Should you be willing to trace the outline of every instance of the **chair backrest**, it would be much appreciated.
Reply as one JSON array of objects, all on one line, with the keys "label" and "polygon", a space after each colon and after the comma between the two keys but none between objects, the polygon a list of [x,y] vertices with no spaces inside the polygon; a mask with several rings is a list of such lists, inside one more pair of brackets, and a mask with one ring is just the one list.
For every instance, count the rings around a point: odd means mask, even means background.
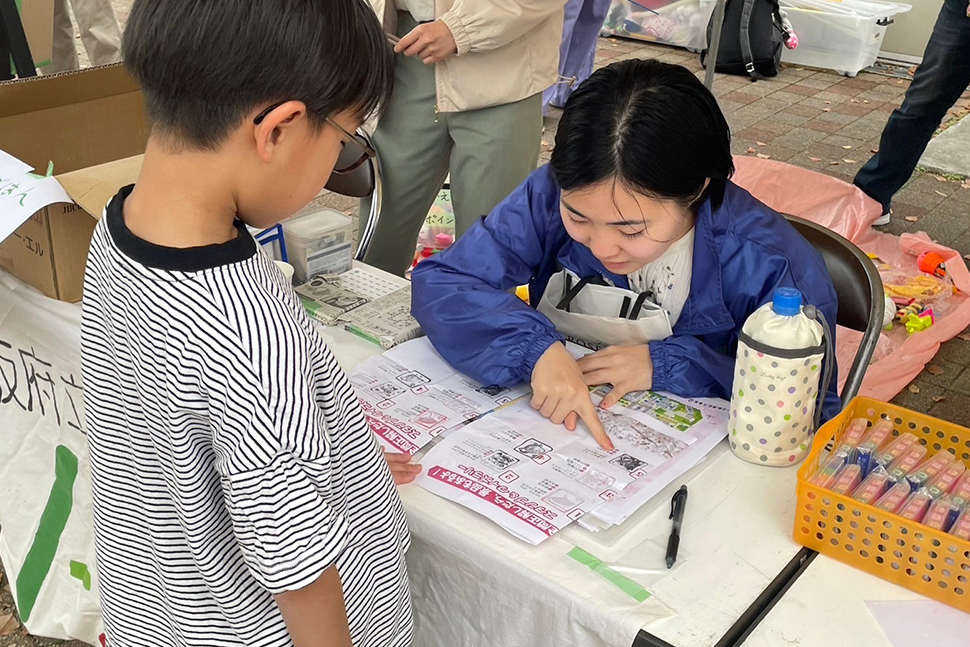
[{"label": "chair backrest", "polygon": [[804,238],[821,254],[834,285],[838,298],[837,324],[863,333],[863,339],[848,373],[841,395],[844,404],[857,394],[877,344],[882,327],[885,304],[882,281],[872,261],[855,245],[840,235],[824,227],[801,218],[785,215],[787,219]]},{"label": "chair backrest", "polygon": [[[354,260],[362,261],[373,238],[380,216],[382,205],[382,183],[379,156],[368,160],[350,173],[342,174],[332,174],[324,188],[329,191],[350,197],[363,198],[371,196],[369,213],[358,213],[358,233],[357,246],[353,254]],[[361,128],[356,132],[356,136],[375,151],[372,139],[368,133]]]}]

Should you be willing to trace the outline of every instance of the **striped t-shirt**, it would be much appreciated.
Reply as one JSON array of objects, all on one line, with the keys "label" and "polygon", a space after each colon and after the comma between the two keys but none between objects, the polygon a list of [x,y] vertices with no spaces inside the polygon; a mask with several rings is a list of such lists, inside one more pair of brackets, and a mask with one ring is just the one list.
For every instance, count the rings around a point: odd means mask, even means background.
[{"label": "striped t-shirt", "polygon": [[341,579],[351,635],[356,647],[410,645],[413,624],[404,556],[410,541],[403,510],[388,468],[349,383],[277,268],[261,253],[240,222],[237,238],[224,244],[186,249],[163,248],[135,237],[125,225],[122,206],[131,186],[113,199],[93,236],[85,279],[82,330],[82,364],[93,486],[97,567],[108,643],[111,647],[192,646],[291,647],[291,640],[272,594],[304,588],[335,564]]}]

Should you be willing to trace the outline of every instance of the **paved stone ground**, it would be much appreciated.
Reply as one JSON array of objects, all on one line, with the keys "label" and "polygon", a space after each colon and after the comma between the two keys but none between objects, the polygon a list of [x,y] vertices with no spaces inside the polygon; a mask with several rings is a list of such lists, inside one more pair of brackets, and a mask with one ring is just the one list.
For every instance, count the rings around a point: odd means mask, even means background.
[{"label": "paved stone ground", "polygon": [[[838,177],[849,182],[878,146],[880,134],[892,110],[900,104],[909,81],[892,77],[866,73],[850,79],[830,72],[788,67],[777,78],[752,83],[742,78],[717,75],[713,89],[734,133],[733,149],[736,154],[759,154]],[[963,178],[918,172],[894,200],[896,216],[886,231],[895,234],[924,230],[933,238],[970,255],[970,186]],[[943,345],[933,364],[943,371],[936,375],[925,371],[893,401],[897,404],[965,425],[970,425],[970,342],[957,338]],[[632,41],[602,39],[598,48],[597,65],[630,58],[655,58],[683,65],[700,74],[698,56],[687,51]],[[17,623],[12,605],[8,584],[4,576],[0,588],[0,647],[38,647],[52,645],[83,647],[79,642],[64,643],[28,636]],[[331,206],[356,216],[356,202],[337,196],[324,196],[315,204]],[[557,113],[546,118],[542,162],[547,161],[558,122]],[[970,111],[970,92],[959,101],[944,122],[947,127]],[[130,0],[113,0],[120,18],[125,19]]]}]

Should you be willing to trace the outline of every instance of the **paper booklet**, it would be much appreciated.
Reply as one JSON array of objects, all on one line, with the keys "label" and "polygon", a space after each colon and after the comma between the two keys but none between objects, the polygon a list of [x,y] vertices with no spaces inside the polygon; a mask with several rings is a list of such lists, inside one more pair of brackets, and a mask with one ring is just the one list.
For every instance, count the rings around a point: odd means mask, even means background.
[{"label": "paper booklet", "polygon": [[295,289],[309,315],[323,325],[341,327],[379,345],[386,350],[422,335],[420,326],[410,313],[411,301],[410,286],[401,286],[365,270],[356,268],[338,275],[317,276]]},{"label": "paper booklet", "polygon": [[422,335],[420,325],[411,315],[411,289],[408,285],[343,314],[336,320],[336,325],[342,326],[347,330],[378,344],[386,350],[410,340],[416,339]]},{"label": "paper booklet", "polygon": [[426,337],[402,345],[382,355],[371,358],[357,367],[349,377],[356,390],[369,424],[384,447],[392,451],[413,454],[442,433],[515,401],[530,393],[527,387],[510,388],[485,386],[457,372],[436,352]]},{"label": "paper booklet", "polygon": [[[611,452],[601,449],[583,425],[573,434],[546,419],[528,405],[529,386],[523,385],[512,389],[483,385],[453,370],[425,338],[400,345],[387,353],[364,362],[350,375],[370,426],[386,449],[413,454],[438,439],[421,460],[424,470],[416,482],[423,488],[480,513],[520,539],[536,545],[572,522],[584,518],[583,528],[604,528],[621,523],[652,497],[702,459],[727,433],[728,404],[722,400],[682,398],[665,393],[643,392],[629,394],[608,410],[596,409],[616,449]],[[598,406],[609,387],[592,390],[592,401]]]},{"label": "paper booklet", "polygon": [[[512,534],[536,545],[573,521],[608,510],[606,526],[631,513],[651,497],[638,494],[652,490],[654,494],[696,463],[724,434],[713,422],[698,429],[682,431],[661,423],[640,412],[618,405],[598,413],[616,448],[611,452],[604,450],[583,430],[571,434],[543,417],[524,403],[484,417],[439,441],[422,460],[424,470],[418,480],[421,487],[482,514]],[[644,487],[631,497],[625,494],[642,482]],[[594,403],[601,399],[594,394]]]},{"label": "paper booklet", "polygon": [[325,325],[333,325],[340,316],[353,309],[368,303],[368,299],[359,294],[343,288],[340,284],[339,277],[328,277],[320,276],[312,279],[306,283],[295,288],[308,314],[314,319]]}]

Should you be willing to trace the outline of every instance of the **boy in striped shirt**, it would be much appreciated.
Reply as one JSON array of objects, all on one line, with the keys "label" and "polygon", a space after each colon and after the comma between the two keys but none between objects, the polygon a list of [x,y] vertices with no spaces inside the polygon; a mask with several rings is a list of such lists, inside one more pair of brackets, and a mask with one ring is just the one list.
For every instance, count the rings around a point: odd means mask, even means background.
[{"label": "boy in striped shirt", "polygon": [[[366,423],[350,385],[277,268],[260,253],[244,224],[265,229],[298,211],[318,193],[331,174],[361,164],[371,153],[350,134],[387,98],[393,74],[391,52],[374,14],[359,0],[135,0],[122,45],[127,66],[141,84],[152,128],[139,180],[111,200],[93,236],[86,273],[82,330],[82,363],[93,482],[98,570],[108,644],[112,647],[186,646],[375,647],[410,645],[412,626],[405,557],[410,538],[390,469]],[[401,482],[414,478],[411,466],[394,464]]]}]

